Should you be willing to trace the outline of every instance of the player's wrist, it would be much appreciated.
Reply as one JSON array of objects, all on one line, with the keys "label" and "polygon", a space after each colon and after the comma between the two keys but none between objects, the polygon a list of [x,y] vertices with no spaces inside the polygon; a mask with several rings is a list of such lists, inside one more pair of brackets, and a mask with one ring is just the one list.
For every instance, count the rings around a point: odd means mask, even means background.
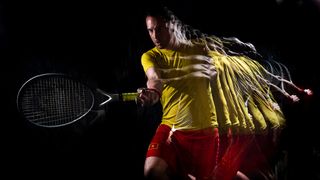
[{"label": "player's wrist", "polygon": [[147,90],[151,91],[157,94],[159,98],[160,99],[162,95],[162,94],[158,89],[154,88],[147,88]]}]

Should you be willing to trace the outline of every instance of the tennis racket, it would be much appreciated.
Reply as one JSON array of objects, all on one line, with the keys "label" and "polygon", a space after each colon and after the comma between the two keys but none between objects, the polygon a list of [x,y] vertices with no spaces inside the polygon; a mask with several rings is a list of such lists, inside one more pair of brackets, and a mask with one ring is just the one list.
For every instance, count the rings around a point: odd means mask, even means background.
[{"label": "tennis racket", "polygon": [[[138,95],[136,92],[115,94],[107,93],[100,89],[92,89],[83,82],[82,82],[64,74],[56,73],[48,73],[35,76],[26,81],[21,87],[18,92],[16,101],[18,110],[26,120],[38,126],[45,127],[58,127],[67,125],[77,121],[83,117],[91,111],[93,107],[102,106],[112,101],[135,101]],[[100,97],[104,97],[101,102]]]}]

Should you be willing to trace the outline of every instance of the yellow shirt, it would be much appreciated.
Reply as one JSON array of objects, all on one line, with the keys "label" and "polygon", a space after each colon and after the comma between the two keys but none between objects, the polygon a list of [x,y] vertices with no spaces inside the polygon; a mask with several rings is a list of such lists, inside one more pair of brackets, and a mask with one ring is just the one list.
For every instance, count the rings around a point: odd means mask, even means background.
[{"label": "yellow shirt", "polygon": [[177,80],[170,81],[164,84],[161,100],[163,111],[162,123],[179,130],[196,130],[211,127],[216,127],[217,123],[215,109],[211,93],[210,83],[208,79],[203,77],[194,77],[188,76],[188,71],[180,71],[182,69],[200,62],[192,56],[195,52],[176,51],[164,49],[153,48],[142,55],[141,62],[145,72],[151,67],[162,71],[160,79],[168,79],[177,78]]}]

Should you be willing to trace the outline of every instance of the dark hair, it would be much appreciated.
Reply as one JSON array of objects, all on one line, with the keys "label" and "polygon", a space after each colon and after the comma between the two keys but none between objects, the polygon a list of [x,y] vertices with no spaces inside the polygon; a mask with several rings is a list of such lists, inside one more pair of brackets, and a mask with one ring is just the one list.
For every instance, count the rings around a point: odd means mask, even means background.
[{"label": "dark hair", "polygon": [[171,17],[170,12],[166,6],[159,4],[161,5],[153,5],[146,8],[145,17],[150,16],[155,17],[159,17],[166,21],[166,22],[170,21]]}]

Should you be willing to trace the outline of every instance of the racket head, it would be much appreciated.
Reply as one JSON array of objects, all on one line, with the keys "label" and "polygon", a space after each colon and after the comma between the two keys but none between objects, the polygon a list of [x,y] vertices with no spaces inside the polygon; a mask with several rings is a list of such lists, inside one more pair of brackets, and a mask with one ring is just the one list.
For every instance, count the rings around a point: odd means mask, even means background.
[{"label": "racket head", "polygon": [[64,74],[56,73],[47,73],[35,76],[26,81],[21,87],[18,92],[16,101],[18,110],[26,120],[38,126],[50,128],[64,126],[75,122],[88,114],[94,105],[94,95],[92,90],[88,86],[81,82]]}]

